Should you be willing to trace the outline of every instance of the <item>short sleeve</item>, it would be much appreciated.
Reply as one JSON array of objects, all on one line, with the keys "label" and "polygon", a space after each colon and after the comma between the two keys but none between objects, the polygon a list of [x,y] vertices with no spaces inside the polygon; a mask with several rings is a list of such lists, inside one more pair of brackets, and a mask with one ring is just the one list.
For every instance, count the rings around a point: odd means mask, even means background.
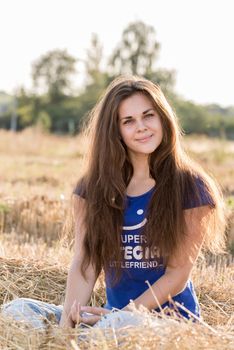
[{"label": "short sleeve", "polygon": [[196,189],[188,191],[185,193],[183,201],[183,209],[190,209],[202,206],[208,205],[212,207],[216,207],[214,201],[209,192],[205,184],[201,178],[196,178],[195,182],[196,186]]},{"label": "short sleeve", "polygon": [[73,194],[79,195],[81,197],[85,199],[86,197],[86,193],[84,184],[82,180],[78,182],[73,191]]}]

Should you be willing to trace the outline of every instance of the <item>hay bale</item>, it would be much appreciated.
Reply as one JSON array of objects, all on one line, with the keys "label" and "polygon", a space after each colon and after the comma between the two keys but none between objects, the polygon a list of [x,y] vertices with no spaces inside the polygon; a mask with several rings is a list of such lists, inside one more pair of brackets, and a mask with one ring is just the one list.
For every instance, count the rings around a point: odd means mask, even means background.
[{"label": "hay bale", "polygon": [[[21,259],[1,258],[0,256],[0,304],[19,297],[24,297],[36,299],[58,305],[63,303],[65,293],[67,274],[67,269],[58,264],[47,263],[44,261],[38,261],[26,259]],[[104,278],[103,280],[103,275],[99,278],[91,297],[91,305],[97,305],[101,306],[105,301]]]},{"label": "hay bale", "polygon": [[150,349],[161,350],[176,349],[185,350],[193,348],[198,349],[229,350],[234,348],[234,340],[233,333],[226,329],[213,328],[203,324],[195,324],[189,321],[181,321],[163,316],[160,318],[156,314],[152,315],[142,310],[134,312],[141,313],[142,319],[142,325],[138,326],[129,326],[117,329],[109,328],[103,329],[91,328],[62,329],[49,323],[45,331],[32,329],[21,323],[13,322],[0,316],[0,346],[4,349],[23,349],[27,350],[46,349],[54,349],[58,350],[67,349],[86,349],[106,350],[121,349],[127,350],[143,349],[145,350]]},{"label": "hay bale", "polygon": [[[212,327],[204,322],[195,324],[190,321],[176,321],[163,314],[163,323],[160,315],[147,313],[143,309],[134,311],[140,313],[144,319],[144,326],[132,326],[116,329],[98,329],[94,328],[82,329],[62,329],[48,321],[45,331],[34,330],[22,322],[17,322],[0,315],[0,349],[23,349],[27,350],[42,349],[108,349],[161,349],[205,349],[234,349],[234,335],[232,310],[230,305],[227,306],[225,322]],[[0,258],[0,303],[10,300],[16,297],[29,297],[56,304],[60,304],[64,297],[67,274],[67,269],[57,264],[21,259]],[[212,319],[208,309],[206,317],[216,324],[213,320],[219,311],[221,294],[225,299],[230,291],[230,279],[222,277],[224,272],[218,274],[214,266],[213,270],[204,270],[197,278],[198,289],[202,292],[202,288],[206,285],[206,294],[214,297],[216,290],[216,301],[219,306],[213,309],[214,314]],[[104,281],[102,275],[92,296],[92,304],[101,305],[105,298],[104,291]],[[229,287],[229,291],[222,291],[221,278],[225,281],[225,288]],[[211,301],[207,302],[203,299],[204,305],[212,305]],[[217,283],[211,288],[214,283],[215,274]],[[154,322],[157,318],[157,328]],[[210,280],[206,277],[209,273]]]},{"label": "hay bale", "polygon": [[42,262],[25,259],[20,259],[0,258],[0,273],[1,277],[0,284],[0,303],[2,303],[17,297],[25,297],[37,299],[56,304],[60,304],[64,296],[67,273],[66,269],[58,265],[45,264],[45,261]]},{"label": "hay bale", "polygon": [[226,255],[228,256],[218,256],[214,257],[209,261],[201,263],[193,270],[193,278],[195,286],[202,312],[202,315],[205,321],[212,326],[217,325],[225,325],[230,323],[234,315],[234,285],[233,281],[234,277],[234,264],[233,257]]}]

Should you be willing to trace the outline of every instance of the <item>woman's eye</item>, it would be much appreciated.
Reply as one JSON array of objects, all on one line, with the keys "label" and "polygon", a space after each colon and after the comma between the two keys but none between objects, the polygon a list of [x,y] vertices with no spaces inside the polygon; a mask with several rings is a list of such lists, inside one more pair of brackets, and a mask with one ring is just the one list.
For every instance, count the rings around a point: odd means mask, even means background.
[{"label": "woman's eye", "polygon": [[148,114],[144,117],[153,117],[155,115],[153,114]]},{"label": "woman's eye", "polygon": [[123,125],[128,124],[132,122],[132,119],[128,119],[130,120],[126,120],[123,124],[125,124]]}]

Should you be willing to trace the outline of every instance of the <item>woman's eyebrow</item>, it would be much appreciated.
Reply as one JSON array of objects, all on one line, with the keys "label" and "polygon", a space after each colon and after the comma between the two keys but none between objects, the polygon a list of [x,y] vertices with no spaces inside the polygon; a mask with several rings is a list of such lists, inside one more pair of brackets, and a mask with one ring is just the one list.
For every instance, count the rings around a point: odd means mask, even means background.
[{"label": "woman's eyebrow", "polygon": [[154,109],[152,108],[150,108],[148,109],[141,114],[146,114],[147,113],[151,110],[154,111]]},{"label": "woman's eyebrow", "polygon": [[[150,108],[142,112],[142,115],[144,115],[150,111],[152,110],[153,111],[155,110],[152,108]],[[129,119],[133,117],[131,116],[127,116],[120,119],[124,120],[122,119]]]}]

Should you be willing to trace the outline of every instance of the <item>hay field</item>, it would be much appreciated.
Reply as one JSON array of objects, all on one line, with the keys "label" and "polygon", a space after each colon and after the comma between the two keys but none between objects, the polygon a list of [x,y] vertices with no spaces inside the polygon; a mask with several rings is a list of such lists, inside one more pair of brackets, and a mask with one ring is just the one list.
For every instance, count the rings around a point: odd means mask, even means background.
[{"label": "hay field", "polygon": [[[86,149],[86,141],[79,136],[75,137],[44,135],[38,130],[29,129],[17,134],[0,130],[0,304],[16,297],[29,297],[59,304],[63,302],[67,272],[73,252],[65,242],[60,243],[61,230],[73,230],[66,224],[70,209],[70,196],[82,166],[82,156]],[[57,327],[52,320],[47,324],[45,332],[34,330],[24,324],[0,316],[0,349],[162,349],[234,349],[234,285],[233,281],[234,269],[232,255],[200,259],[192,274],[202,310],[204,323],[177,322],[164,316],[160,319],[157,327],[152,327],[153,321],[158,317],[141,310],[145,324],[140,327],[132,327],[116,330],[110,329],[105,331],[92,329],[84,330],[77,329],[63,330]],[[214,174],[221,185],[227,202],[227,213],[229,217],[229,226],[227,230],[228,244],[231,249],[234,238],[234,222],[233,218],[234,198],[234,142],[217,140],[192,136],[185,138],[185,145],[188,151],[208,171]],[[95,287],[91,303],[101,305],[105,298],[103,275]]]}]

